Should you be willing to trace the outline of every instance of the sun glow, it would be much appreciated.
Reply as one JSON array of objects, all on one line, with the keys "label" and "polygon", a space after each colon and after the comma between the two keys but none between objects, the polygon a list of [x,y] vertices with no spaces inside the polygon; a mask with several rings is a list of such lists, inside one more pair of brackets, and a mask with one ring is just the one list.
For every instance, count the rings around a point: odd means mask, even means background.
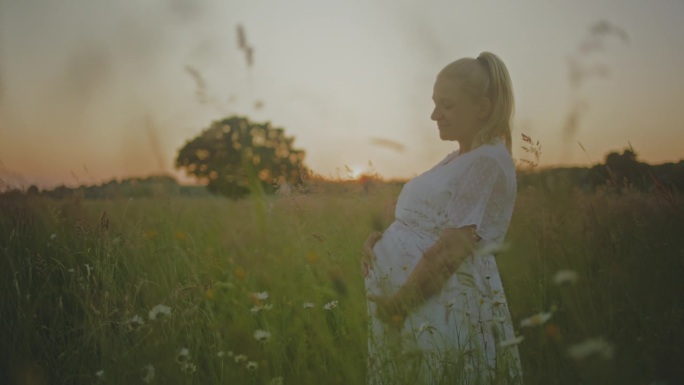
[{"label": "sun glow", "polygon": [[344,177],[348,178],[349,179],[358,179],[363,175],[369,173],[370,171],[368,166],[358,165],[350,165],[352,166],[345,165],[345,173]]}]

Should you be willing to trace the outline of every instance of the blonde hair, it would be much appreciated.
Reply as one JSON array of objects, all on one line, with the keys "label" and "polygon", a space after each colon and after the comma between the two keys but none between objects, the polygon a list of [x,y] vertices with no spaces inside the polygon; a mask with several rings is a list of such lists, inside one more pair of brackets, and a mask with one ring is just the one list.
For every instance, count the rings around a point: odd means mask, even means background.
[{"label": "blonde hair", "polygon": [[470,58],[463,58],[450,63],[439,73],[438,77],[444,76],[449,78],[458,80],[463,90],[475,98],[486,96],[491,103],[491,111],[483,126],[474,137],[472,145],[473,149],[490,142],[497,138],[503,139],[509,152],[511,152],[511,120],[514,108],[514,100],[511,81],[507,68],[501,59],[493,53],[483,51],[476,59]]}]

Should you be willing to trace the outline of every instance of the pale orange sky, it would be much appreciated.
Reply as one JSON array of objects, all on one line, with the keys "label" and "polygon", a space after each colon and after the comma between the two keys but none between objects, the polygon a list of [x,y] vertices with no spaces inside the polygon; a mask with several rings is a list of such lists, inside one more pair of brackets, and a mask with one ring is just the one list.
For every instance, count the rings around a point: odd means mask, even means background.
[{"label": "pale orange sky", "polygon": [[[524,157],[518,138],[522,131],[543,144],[542,165],[590,165],[601,161],[607,152],[633,146],[642,161],[657,163],[684,159],[680,105],[684,97],[683,2],[675,0],[551,1],[534,0],[508,1],[335,1],[301,0],[287,1],[152,0],[144,2],[0,0],[0,180],[19,186],[92,183],[153,173],[172,173],[176,153],[181,146],[215,120],[234,114],[245,115],[256,122],[269,121],[296,137],[295,146],[307,150],[306,165],[323,176],[346,176],[345,166],[363,172],[371,161],[375,171],[388,178],[408,178],[426,170],[457,145],[440,141],[434,122],[429,121],[434,75],[450,61],[486,50],[496,53],[507,63],[514,83],[516,101],[514,157]],[[249,44],[254,47],[254,65],[249,67],[237,43],[236,25],[243,24]],[[571,82],[570,63],[590,74],[578,83]],[[197,81],[186,70],[191,67],[204,81],[204,102],[199,102]],[[405,151],[377,144],[378,139],[400,143]],[[577,111],[577,123],[568,129],[565,123],[570,113]],[[263,108],[255,109],[255,101],[263,102]]]}]

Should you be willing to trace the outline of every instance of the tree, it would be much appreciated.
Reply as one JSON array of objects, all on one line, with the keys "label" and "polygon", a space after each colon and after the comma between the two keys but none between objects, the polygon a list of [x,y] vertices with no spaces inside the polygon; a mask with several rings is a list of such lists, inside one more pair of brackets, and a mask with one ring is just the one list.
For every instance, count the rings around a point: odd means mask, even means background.
[{"label": "tree", "polygon": [[631,149],[624,149],[622,153],[612,152],[606,155],[605,166],[610,179],[619,191],[623,188],[623,184],[627,183],[638,189],[645,190],[648,183],[647,177],[650,172],[650,166],[646,164],[640,163],[637,159],[637,154]]},{"label": "tree", "polygon": [[176,169],[185,169],[187,174],[208,182],[207,187],[213,193],[219,193],[234,199],[242,198],[256,189],[265,193],[273,193],[277,187],[276,183],[294,185],[301,185],[306,170],[302,163],[306,152],[293,148],[294,137],[286,137],[283,128],[272,128],[268,122],[263,124],[251,122],[246,117],[232,116],[213,123],[196,137],[186,143],[180,151],[176,160]]}]

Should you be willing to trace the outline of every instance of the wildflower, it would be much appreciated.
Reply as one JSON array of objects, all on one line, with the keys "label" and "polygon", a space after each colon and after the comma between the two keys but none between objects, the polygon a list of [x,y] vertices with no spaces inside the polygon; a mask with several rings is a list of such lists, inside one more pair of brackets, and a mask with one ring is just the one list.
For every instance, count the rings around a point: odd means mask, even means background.
[{"label": "wildflower", "polygon": [[187,236],[187,235],[184,231],[180,230],[179,230],[175,232],[175,237],[178,241],[182,242],[186,240]]},{"label": "wildflower", "polygon": [[313,251],[311,251],[307,253],[306,258],[308,263],[310,264],[314,264],[318,262],[319,260],[319,256]]},{"label": "wildflower", "polygon": [[167,316],[171,315],[171,308],[165,305],[159,304],[152,308],[149,313],[149,319],[152,320],[156,320],[158,315],[161,314]]},{"label": "wildflower", "polygon": [[221,358],[224,357],[225,353],[224,351],[220,351],[216,353],[217,357]]},{"label": "wildflower", "polygon": [[175,360],[176,362],[180,364],[184,364],[188,362],[189,358],[189,350],[186,348],[181,348],[176,355]]},{"label": "wildflower", "polygon": [[215,294],[214,290],[210,288],[205,291],[205,296],[208,300],[212,300],[214,298]]},{"label": "wildflower", "polygon": [[236,278],[240,280],[244,280],[246,276],[246,271],[241,267],[236,267],[234,270],[234,274]]},{"label": "wildflower", "polygon": [[262,310],[270,310],[274,307],[273,306],[272,304],[267,304],[263,305],[256,305],[251,308],[250,311],[255,314]]},{"label": "wildflower", "polygon": [[602,338],[592,338],[584,340],[584,341],[569,347],[567,351],[570,357],[576,360],[580,360],[592,355],[597,354],[606,359],[611,359],[613,356],[613,345],[606,341]]},{"label": "wildflower", "polygon": [[323,308],[326,310],[331,310],[337,307],[339,303],[339,301],[337,300],[333,300],[323,305]]},{"label": "wildflower", "polygon": [[181,371],[182,371],[188,374],[191,374],[195,372],[197,368],[196,365],[190,362],[186,362],[181,365]]},{"label": "wildflower", "polygon": [[529,327],[541,325],[548,321],[551,317],[553,313],[547,312],[542,312],[522,320],[520,323],[520,327]]},{"label": "wildflower", "polygon": [[144,319],[138,315],[134,315],[134,316],[130,318],[127,322],[128,326],[133,329],[135,329],[145,324]]},{"label": "wildflower", "polygon": [[269,296],[268,292],[264,291],[265,292],[261,292],[253,293],[254,297],[259,300],[265,300],[269,298]]},{"label": "wildflower", "polygon": [[100,370],[96,372],[95,375],[98,379],[104,379],[105,370],[104,372],[104,370]]},{"label": "wildflower", "polygon": [[503,348],[520,344],[524,339],[523,335],[518,337],[516,337],[503,341],[500,342],[499,345],[500,348]]},{"label": "wildflower", "polygon": [[302,307],[306,309],[309,309],[314,307],[315,306],[314,303],[310,302],[304,302],[303,304],[302,302]]},{"label": "wildflower", "polygon": [[234,361],[237,363],[243,362],[247,361],[247,356],[243,354],[239,354],[234,356]]},{"label": "wildflower", "polygon": [[56,233],[52,233],[50,237],[51,240],[53,240],[57,238],[57,234]]},{"label": "wildflower", "polygon": [[147,383],[151,383],[154,379],[155,375],[155,371],[154,367],[150,364],[149,364],[142,368],[143,373],[142,378],[143,382]]},{"label": "wildflower", "polygon": [[405,318],[402,315],[396,314],[392,316],[390,320],[390,324],[396,327],[397,327],[401,326],[404,322]]},{"label": "wildflower", "polygon": [[258,363],[254,361],[249,361],[246,366],[247,369],[251,371],[258,369]]},{"label": "wildflower", "polygon": [[274,377],[269,381],[268,385],[283,385],[284,383],[283,377]]},{"label": "wildflower", "polygon": [[574,284],[578,279],[578,273],[572,270],[561,270],[556,272],[553,278],[554,284],[559,285],[566,283]]},{"label": "wildflower", "polygon": [[559,327],[554,323],[551,323],[547,324],[544,330],[545,334],[548,338],[557,342],[561,340],[561,335]]},{"label": "wildflower", "polygon": [[258,341],[262,343],[263,343],[267,342],[270,338],[271,337],[271,333],[267,331],[263,330],[256,330],[254,333],[254,338]]},{"label": "wildflower", "polygon": [[154,229],[149,229],[144,231],[144,237],[149,240],[155,239],[158,235],[158,232]]}]

